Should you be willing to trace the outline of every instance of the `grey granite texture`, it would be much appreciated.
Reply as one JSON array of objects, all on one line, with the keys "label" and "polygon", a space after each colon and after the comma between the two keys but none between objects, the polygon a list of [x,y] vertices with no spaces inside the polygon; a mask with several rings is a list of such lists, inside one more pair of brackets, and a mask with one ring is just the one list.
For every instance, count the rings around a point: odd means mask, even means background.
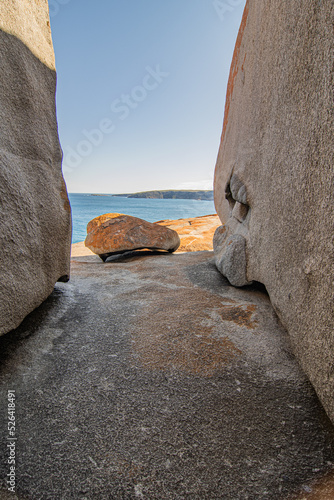
[{"label": "grey granite texture", "polygon": [[[227,92],[222,139],[216,166],[214,190],[216,208],[222,222],[226,224],[226,240],[215,247],[218,267],[234,282],[235,272],[246,276],[245,282],[257,281],[265,285],[274,308],[290,336],[295,353],[322,401],[330,417],[334,420],[334,155],[334,31],[334,4],[332,0],[276,0],[269,2],[258,0],[248,0],[236,44]],[[225,253],[231,250],[224,244],[234,235],[241,235],[246,240],[246,257],[238,268],[232,264],[224,271]]]},{"label": "grey granite texture", "polygon": [[27,314],[37,307],[50,295],[57,280],[66,280],[69,274],[71,233],[71,212],[66,189],[61,170],[62,152],[59,144],[55,105],[56,76],[49,21],[47,0],[9,0],[0,4],[0,217],[0,335],[17,327]]},{"label": "grey granite texture", "polygon": [[[330,469],[334,459],[334,441],[333,428],[308,381],[295,360],[286,334],[273,310],[267,295],[256,287],[232,288],[216,269],[212,252],[195,252],[175,255],[142,252],[115,257],[106,265],[96,256],[74,258],[70,284],[57,284],[54,293],[14,331],[0,339],[1,420],[5,422],[7,389],[16,390],[17,446],[17,499],[25,500],[189,499],[193,500],[284,499]],[[5,449],[7,435],[6,426],[1,426],[1,450]],[[8,467],[3,459],[0,464],[2,487]]]}]

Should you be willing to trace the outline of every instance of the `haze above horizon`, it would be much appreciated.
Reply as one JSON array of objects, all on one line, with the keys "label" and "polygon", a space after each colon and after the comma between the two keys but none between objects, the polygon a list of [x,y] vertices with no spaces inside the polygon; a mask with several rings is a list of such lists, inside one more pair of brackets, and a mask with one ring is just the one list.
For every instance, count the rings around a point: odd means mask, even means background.
[{"label": "haze above horizon", "polygon": [[50,14],[58,77],[57,92],[57,113],[60,139],[64,154],[63,170],[69,193],[130,193],[154,190],[189,190],[212,189],[212,181],[222,127],[227,82],[235,42],[246,0],[170,0],[166,2],[154,0],[123,0],[101,0],[95,3],[84,0],[49,0]]}]

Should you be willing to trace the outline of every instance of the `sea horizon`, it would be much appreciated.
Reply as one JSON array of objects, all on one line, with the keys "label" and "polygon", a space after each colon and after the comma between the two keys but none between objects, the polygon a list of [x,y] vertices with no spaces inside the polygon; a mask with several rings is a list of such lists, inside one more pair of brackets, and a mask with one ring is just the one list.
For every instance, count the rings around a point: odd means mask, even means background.
[{"label": "sea horizon", "polygon": [[69,197],[72,209],[72,244],[80,242],[85,240],[87,234],[86,230],[88,222],[96,217],[108,213],[122,213],[140,218],[150,222],[154,222],[167,219],[172,220],[215,214],[216,212],[213,200],[172,199],[130,198],[118,196],[108,193],[69,193]]}]

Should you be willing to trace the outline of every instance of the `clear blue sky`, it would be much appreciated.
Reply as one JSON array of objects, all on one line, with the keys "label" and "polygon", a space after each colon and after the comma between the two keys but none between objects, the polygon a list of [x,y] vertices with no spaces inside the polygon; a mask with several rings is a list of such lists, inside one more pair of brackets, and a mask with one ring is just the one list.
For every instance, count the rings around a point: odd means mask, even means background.
[{"label": "clear blue sky", "polygon": [[212,189],[212,180],[221,134],[227,81],[235,42],[243,11],[245,0],[188,0],[49,0],[52,31],[58,77],[57,94],[57,109],[60,139],[64,154],[63,169],[69,192],[119,193],[158,189]]}]

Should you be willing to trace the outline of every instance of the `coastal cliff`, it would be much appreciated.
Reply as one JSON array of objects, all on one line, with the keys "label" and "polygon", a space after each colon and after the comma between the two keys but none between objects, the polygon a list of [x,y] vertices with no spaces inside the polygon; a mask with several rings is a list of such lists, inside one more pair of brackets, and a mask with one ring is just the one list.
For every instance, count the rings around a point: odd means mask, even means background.
[{"label": "coastal cliff", "polygon": [[210,201],[214,199],[212,190],[166,190],[160,191],[157,190],[153,191],[148,191],[135,193],[125,194],[114,194],[113,196],[119,197],[136,198],[161,199],[183,199],[206,200]]}]

